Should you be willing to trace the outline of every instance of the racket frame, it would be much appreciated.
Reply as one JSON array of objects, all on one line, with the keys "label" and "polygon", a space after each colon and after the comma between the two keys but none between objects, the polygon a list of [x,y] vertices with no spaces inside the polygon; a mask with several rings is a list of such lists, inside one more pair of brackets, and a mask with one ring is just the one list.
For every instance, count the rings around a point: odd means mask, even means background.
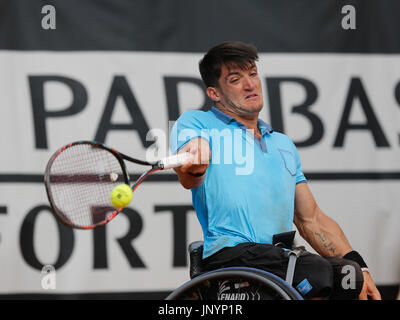
[{"label": "racket frame", "polygon": [[[50,172],[52,165],[57,158],[63,151],[76,145],[92,145],[93,147],[103,149],[113,154],[121,166],[124,180],[125,183],[130,186],[133,192],[141,183],[146,177],[156,171],[163,170],[162,164],[160,167],[160,162],[153,163],[133,158],[122,153],[112,148],[107,147],[102,143],[94,141],[80,140],[68,144],[58,149],[51,157],[46,166],[44,177],[44,182],[51,209],[60,222],[71,228],[78,229],[92,229],[106,224],[118,215],[124,208],[117,209],[104,220],[89,226],[81,226],[73,223],[61,212],[56,208],[50,189],[50,179],[51,177]],[[141,165],[151,166],[151,168],[142,174],[131,187],[131,184],[124,160]]]}]

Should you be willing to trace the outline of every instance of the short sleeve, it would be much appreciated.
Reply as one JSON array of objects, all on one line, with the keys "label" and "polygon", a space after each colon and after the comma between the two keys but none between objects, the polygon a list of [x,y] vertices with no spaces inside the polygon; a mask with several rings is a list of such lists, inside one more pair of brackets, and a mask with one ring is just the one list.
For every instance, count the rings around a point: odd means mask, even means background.
[{"label": "short sleeve", "polygon": [[296,173],[296,184],[304,182],[307,182],[306,178],[302,170],[302,167],[300,157],[297,149],[294,144],[293,144],[295,159],[297,168]]},{"label": "short sleeve", "polygon": [[180,116],[172,127],[170,137],[170,143],[171,153],[174,154],[180,150],[186,143],[195,138],[203,138],[209,141],[209,136],[208,131],[207,124],[205,120],[205,112],[197,110],[190,110],[192,111],[187,111]]}]

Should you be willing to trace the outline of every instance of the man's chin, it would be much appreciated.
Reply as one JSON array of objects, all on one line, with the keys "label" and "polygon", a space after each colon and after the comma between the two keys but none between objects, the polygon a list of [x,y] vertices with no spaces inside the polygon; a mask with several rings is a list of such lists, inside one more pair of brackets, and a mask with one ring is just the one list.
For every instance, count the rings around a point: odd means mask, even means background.
[{"label": "man's chin", "polygon": [[244,107],[244,109],[245,109],[250,113],[258,113],[262,110],[263,106],[263,104],[249,104]]},{"label": "man's chin", "polygon": [[[257,101],[243,101],[242,104],[233,104],[235,103],[229,101],[228,105],[232,108],[225,108],[232,112],[244,117],[258,115],[258,113],[262,110],[263,106],[263,102]],[[224,106],[224,104],[221,105]]]}]

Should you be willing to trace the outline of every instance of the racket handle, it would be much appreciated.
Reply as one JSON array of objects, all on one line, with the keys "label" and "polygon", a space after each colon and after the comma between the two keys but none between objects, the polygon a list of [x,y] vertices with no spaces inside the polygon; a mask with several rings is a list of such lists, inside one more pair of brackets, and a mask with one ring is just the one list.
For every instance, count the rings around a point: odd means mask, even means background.
[{"label": "racket handle", "polygon": [[190,153],[186,152],[187,153],[180,153],[172,156],[166,157],[158,161],[158,167],[162,169],[167,169],[181,166],[187,163],[190,158],[192,158],[192,156]]}]

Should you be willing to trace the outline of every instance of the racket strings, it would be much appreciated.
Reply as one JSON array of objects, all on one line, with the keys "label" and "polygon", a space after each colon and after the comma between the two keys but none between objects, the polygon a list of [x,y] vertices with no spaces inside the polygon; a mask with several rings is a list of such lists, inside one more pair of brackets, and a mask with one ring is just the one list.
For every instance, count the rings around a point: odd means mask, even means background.
[{"label": "racket strings", "polygon": [[64,150],[55,158],[50,170],[50,191],[53,202],[58,214],[62,216],[63,220],[76,226],[84,228],[94,225],[104,220],[115,211],[110,202],[110,195],[114,187],[125,182],[123,170],[119,161],[113,154],[106,150],[95,147],[89,144],[76,144]]}]

